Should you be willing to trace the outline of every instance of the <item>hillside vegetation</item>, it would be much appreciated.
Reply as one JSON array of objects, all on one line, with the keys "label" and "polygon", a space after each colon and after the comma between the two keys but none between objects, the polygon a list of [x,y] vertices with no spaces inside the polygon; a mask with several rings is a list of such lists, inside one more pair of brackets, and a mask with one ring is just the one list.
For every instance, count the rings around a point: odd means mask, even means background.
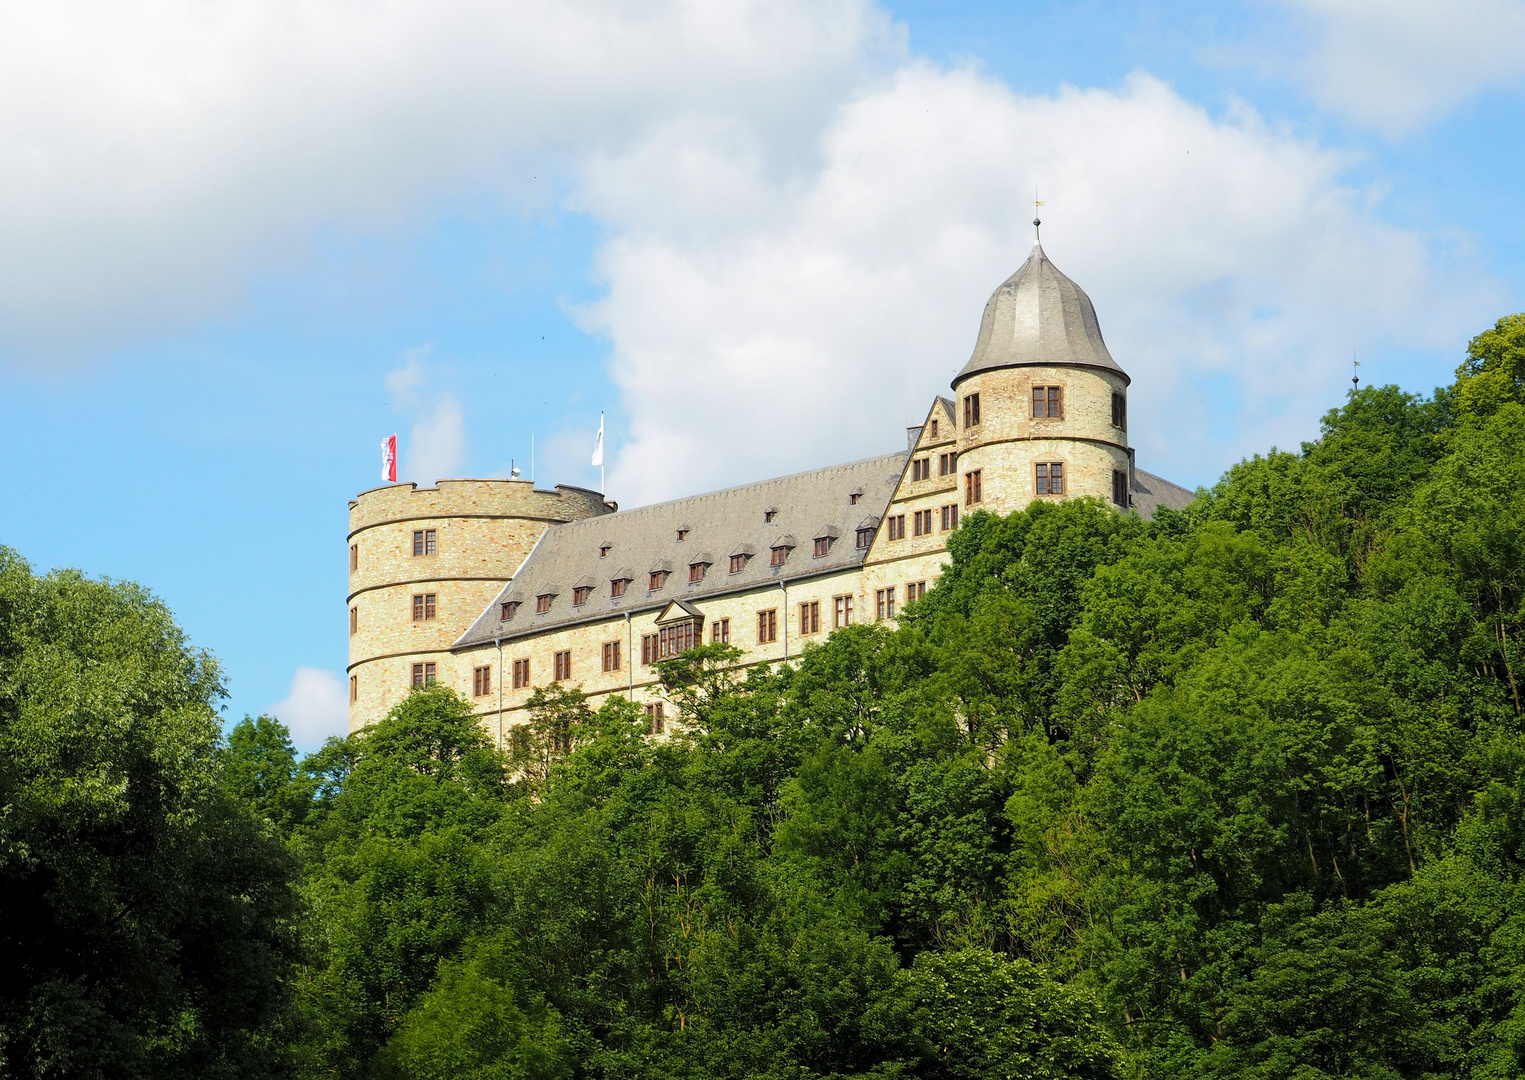
[{"label": "hillside vegetation", "polygon": [[972,514],[952,538],[947,572],[896,628],[846,627],[784,669],[735,671],[730,648],[706,646],[659,666],[683,721],[669,740],[648,739],[638,709],[619,698],[593,712],[573,686],[542,689],[529,727],[501,754],[450,690],[418,690],[374,728],[299,761],[278,722],[251,718],[218,739],[216,664],[187,646],[164,609],[135,587],[32,572],[12,553],[0,560],[0,1072],[17,1077],[777,1078],[1517,1077],[1525,1065],[1525,316],[1512,316],[1475,340],[1454,384],[1425,400],[1388,387],[1355,392],[1302,450],[1244,460],[1187,510],[1144,523],[1085,500],[1035,506],[1006,518]]}]

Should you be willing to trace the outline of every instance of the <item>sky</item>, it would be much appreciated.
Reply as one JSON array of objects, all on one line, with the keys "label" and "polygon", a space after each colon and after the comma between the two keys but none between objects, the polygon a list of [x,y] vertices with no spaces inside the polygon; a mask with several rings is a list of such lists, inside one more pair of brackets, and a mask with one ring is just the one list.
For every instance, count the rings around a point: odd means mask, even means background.
[{"label": "sky", "polygon": [[1239,458],[1316,436],[1319,416],[1342,400],[1352,374],[1422,393],[1449,381],[1472,336],[1525,305],[1525,0],[1246,0],[1240,3],[958,3],[911,0],[447,0],[379,5],[352,0],[61,2],[9,7],[0,65],[0,538],[41,572],[64,567],[149,586],[227,672],[227,719],[273,711],[307,750],[345,729],[347,500],[380,482],[379,440],[397,432],[402,480],[505,475],[514,463],[541,483],[599,484],[588,461],[601,412],[606,416],[609,496],[625,507],[893,450],[969,356],[985,299],[1027,257],[1037,199],[1047,255],[1092,296],[1112,354],[1133,378],[1130,409],[1139,465],[1188,486],[1211,483]]}]

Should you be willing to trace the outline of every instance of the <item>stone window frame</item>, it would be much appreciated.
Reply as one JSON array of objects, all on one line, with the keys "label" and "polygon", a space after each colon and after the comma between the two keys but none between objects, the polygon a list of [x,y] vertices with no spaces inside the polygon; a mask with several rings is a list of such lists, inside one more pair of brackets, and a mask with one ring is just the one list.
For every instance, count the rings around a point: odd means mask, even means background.
[{"label": "stone window frame", "polygon": [[438,615],[437,594],[433,593],[412,594],[412,622],[416,623],[436,620]]},{"label": "stone window frame", "polygon": [[800,637],[809,636],[820,633],[820,600],[807,600],[799,603],[798,607],[800,619]]},{"label": "stone window frame", "polygon": [[777,607],[758,611],[757,644],[762,645],[771,644],[777,642]]},{"label": "stone window frame", "polygon": [[854,606],[854,594],[841,594],[833,597],[833,629],[839,628],[853,624]]},{"label": "stone window frame", "polygon": [[413,530],[412,556],[417,557],[433,556],[438,554],[437,530],[432,528]]},{"label": "stone window frame", "polygon": [[437,664],[433,662],[416,662],[411,665],[411,686],[416,687],[434,685],[437,681]]},{"label": "stone window frame", "polygon": [[[1065,497],[1069,471],[1066,462],[1062,459],[1057,461],[1034,462],[1033,469],[1034,484],[1033,489],[1035,497]],[[1053,490],[1057,481],[1057,490]]]},{"label": "stone window frame", "polygon": [[489,695],[492,689],[492,669],[490,665],[479,665],[473,667],[473,697],[483,697]]},{"label": "stone window frame", "polygon": [[617,639],[603,643],[602,648],[602,671],[607,672],[616,672],[621,670],[621,642]]},{"label": "stone window frame", "polygon": [[516,690],[529,688],[531,684],[531,662],[529,657],[522,657],[512,661],[512,688]]},{"label": "stone window frame", "polygon": [[980,426],[981,422],[980,403],[980,393],[976,391],[963,396],[964,426],[965,430]]},{"label": "stone window frame", "polygon": [[730,644],[730,621],[727,617],[715,620],[711,624],[711,644]]},{"label": "stone window frame", "polygon": [[1063,420],[1065,416],[1065,406],[1066,388],[1064,383],[1046,383],[1031,385],[1031,418],[1037,420]]},{"label": "stone window frame", "polygon": [[553,682],[569,681],[572,677],[572,653],[570,649],[556,651],[553,655]]},{"label": "stone window frame", "polygon": [[975,506],[983,503],[982,478],[982,469],[977,469],[964,473],[964,506]]}]

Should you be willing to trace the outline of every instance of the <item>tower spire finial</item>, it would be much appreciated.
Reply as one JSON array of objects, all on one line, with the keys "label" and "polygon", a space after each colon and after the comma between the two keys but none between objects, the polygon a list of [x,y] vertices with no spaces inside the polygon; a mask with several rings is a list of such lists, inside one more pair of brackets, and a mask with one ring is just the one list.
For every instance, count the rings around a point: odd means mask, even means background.
[{"label": "tower spire finial", "polygon": [[1035,245],[1041,243],[1040,229],[1041,221],[1037,213],[1038,208],[1046,204],[1036,199],[1034,200],[1035,212],[1035,217],[1032,223],[1035,230]]}]

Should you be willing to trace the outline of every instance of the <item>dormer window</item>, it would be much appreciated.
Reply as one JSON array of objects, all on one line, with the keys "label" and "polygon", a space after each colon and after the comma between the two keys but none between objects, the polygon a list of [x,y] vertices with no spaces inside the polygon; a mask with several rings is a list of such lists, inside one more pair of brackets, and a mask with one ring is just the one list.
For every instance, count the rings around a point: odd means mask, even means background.
[{"label": "dormer window", "polygon": [[830,549],[831,539],[828,535],[814,539],[814,557],[818,558],[826,556]]},{"label": "dormer window", "polygon": [[629,579],[621,578],[611,579],[610,588],[610,592],[611,598],[618,598],[624,595]]},{"label": "dormer window", "polygon": [[706,564],[702,562],[697,562],[689,565],[689,575],[688,579],[690,583],[694,583],[702,581],[705,575],[706,568]]},{"label": "dormer window", "polygon": [[538,595],[536,599],[536,614],[549,612],[551,610],[554,594],[547,593]]},{"label": "dormer window", "polygon": [[607,557],[612,547],[610,544],[603,544],[599,546],[599,556],[601,559]]},{"label": "dormer window", "polygon": [[863,495],[863,491],[860,489],[854,489],[849,495],[849,499],[850,505],[857,505],[860,501]]},{"label": "dormer window", "polygon": [[665,585],[669,572],[664,570],[659,570],[650,572],[649,581],[649,591],[655,591],[662,589]]},{"label": "dormer window", "polygon": [[500,621],[507,621],[512,619],[515,615],[520,605],[519,600],[500,603]]},{"label": "dormer window", "polygon": [[676,530],[676,538],[677,542],[682,542],[684,541],[689,530],[685,528],[680,528]]},{"label": "dormer window", "polygon": [[742,572],[745,568],[748,556],[743,553],[731,555],[729,561],[729,573],[734,574]]},{"label": "dormer window", "polygon": [[770,508],[764,511],[764,518],[765,524],[772,524],[777,514],[777,509]]},{"label": "dormer window", "polygon": [[591,586],[580,586],[573,589],[573,606],[581,606],[587,603],[591,593]]},{"label": "dormer window", "polygon": [[773,567],[780,567],[784,566],[787,558],[788,548],[784,546],[778,546],[771,549],[771,558],[770,565]]},{"label": "dormer window", "polygon": [[856,546],[858,550],[866,550],[871,546],[872,540],[875,530],[872,528],[861,528],[856,531]]}]

